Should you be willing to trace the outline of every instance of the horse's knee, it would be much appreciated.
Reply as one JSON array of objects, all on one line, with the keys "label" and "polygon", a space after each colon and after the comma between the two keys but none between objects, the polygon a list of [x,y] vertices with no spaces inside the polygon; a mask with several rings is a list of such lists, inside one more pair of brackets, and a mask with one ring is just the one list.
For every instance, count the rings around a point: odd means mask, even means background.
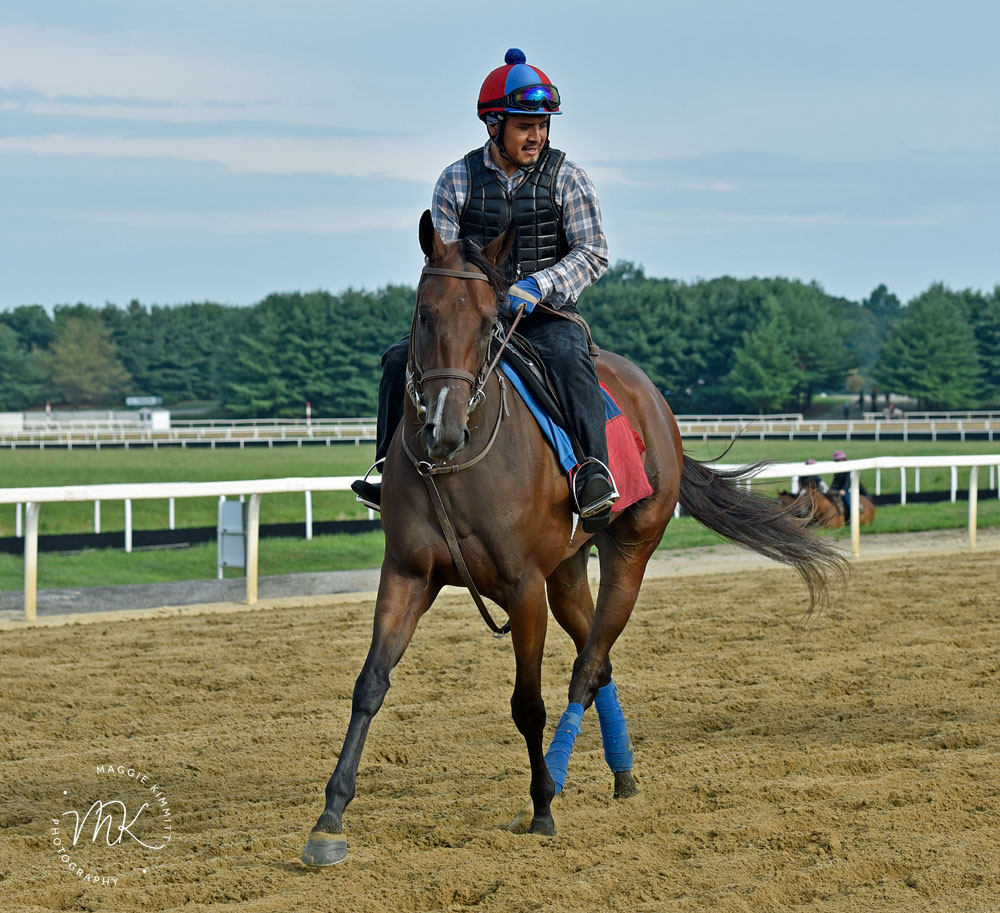
[{"label": "horse's knee", "polygon": [[534,695],[527,695],[515,689],[510,701],[512,718],[517,728],[521,734],[527,736],[536,734],[544,730],[546,719],[546,713],[543,701],[540,694]]},{"label": "horse's knee", "polygon": [[367,666],[362,671],[355,684],[352,701],[352,712],[373,717],[380,709],[390,685],[388,672]]}]

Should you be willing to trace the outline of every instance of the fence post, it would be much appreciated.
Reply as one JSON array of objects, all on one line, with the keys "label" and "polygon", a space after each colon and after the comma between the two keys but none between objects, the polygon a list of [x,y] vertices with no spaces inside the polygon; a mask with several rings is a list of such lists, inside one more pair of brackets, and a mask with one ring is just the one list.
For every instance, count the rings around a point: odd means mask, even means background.
[{"label": "fence post", "polygon": [[94,500],[94,530],[95,534],[100,534],[101,530],[101,502],[98,500]]},{"label": "fence post", "polygon": [[881,468],[876,468],[875,492],[876,496],[881,495]]},{"label": "fence post", "polygon": [[125,537],[125,553],[132,553],[132,500],[127,498],[124,501]]},{"label": "fence post", "polygon": [[900,505],[906,505],[906,471],[905,467],[900,467]]},{"label": "fence post", "polygon": [[957,466],[951,466],[951,488],[950,499],[952,503],[955,503],[957,499],[958,475],[958,471]]},{"label": "fence post", "polygon": [[305,499],[305,536],[306,540],[312,540],[313,536],[313,524],[312,495],[311,490],[304,493]]},{"label": "fence post", "polygon": [[859,510],[860,488],[859,470],[852,470],[850,481],[851,499],[850,512],[852,551],[855,558],[860,556],[860,517]]},{"label": "fence post", "polygon": [[27,502],[26,507],[26,520],[24,554],[24,599],[25,621],[31,621],[36,618],[37,593],[38,522],[40,502]]},{"label": "fence post", "polygon": [[174,531],[176,522],[175,513],[175,498],[172,497],[168,499],[168,528]]},{"label": "fence post", "polygon": [[21,538],[23,534],[22,507],[22,503],[17,503],[15,510],[15,534],[17,538]]},{"label": "fence post", "polygon": [[976,549],[977,520],[978,498],[978,476],[979,466],[973,466],[970,470],[968,500],[969,498],[969,519],[968,523],[969,541],[969,545],[971,549]]},{"label": "fence post", "polygon": [[915,493],[920,493],[920,468],[916,466],[915,471],[914,479],[915,485]]},{"label": "fence post", "polygon": [[251,494],[249,501],[246,517],[246,562],[247,604],[255,604],[258,599],[258,566],[259,544],[259,523],[261,494]]}]

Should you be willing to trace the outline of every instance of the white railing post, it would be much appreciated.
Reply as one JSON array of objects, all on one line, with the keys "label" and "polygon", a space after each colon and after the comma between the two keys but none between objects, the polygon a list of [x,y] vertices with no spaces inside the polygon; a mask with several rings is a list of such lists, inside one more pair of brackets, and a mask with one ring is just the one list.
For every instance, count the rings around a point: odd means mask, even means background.
[{"label": "white railing post", "polygon": [[95,534],[100,534],[101,530],[101,504],[100,500],[94,500],[94,530]]},{"label": "white railing post", "polygon": [[258,599],[258,566],[259,544],[259,523],[261,494],[251,494],[246,515],[246,570],[247,604],[255,604]]},{"label": "white railing post", "polygon": [[24,552],[24,608],[26,621],[33,621],[36,617],[37,593],[38,524],[40,502],[28,502],[26,506],[26,522]]},{"label": "white railing post", "polygon": [[906,496],[907,492],[906,487],[906,467],[900,467],[900,505],[906,505]]},{"label": "white railing post", "polygon": [[15,536],[20,539],[23,535],[22,504],[17,502],[15,510]]},{"label": "white railing post", "polygon": [[881,495],[881,468],[876,468],[875,492],[876,496]]},{"label": "white railing post", "polygon": [[174,530],[176,527],[175,504],[175,498],[172,497],[168,499],[168,526],[169,530]]},{"label": "white railing post", "polygon": [[851,497],[850,514],[851,530],[852,550],[854,557],[860,557],[860,514],[859,510],[860,490],[860,482],[859,478],[860,474],[858,470],[852,470],[850,480]]},{"label": "white railing post", "polygon": [[970,549],[976,549],[977,518],[978,502],[978,478],[979,466],[973,466],[970,470],[968,499],[969,501],[969,518],[968,522],[969,542]]},{"label": "white railing post", "polygon": [[952,503],[955,503],[957,499],[958,477],[958,471],[957,466],[951,466],[951,486],[950,499]]},{"label": "white railing post", "polygon": [[312,540],[313,536],[313,523],[312,494],[311,490],[304,493],[305,501],[305,536],[306,540]]},{"label": "white railing post", "polygon": [[125,553],[132,553],[132,500],[127,497],[124,501],[125,527]]},{"label": "white railing post", "polygon": [[920,467],[915,467],[914,477],[915,493],[920,493]]}]

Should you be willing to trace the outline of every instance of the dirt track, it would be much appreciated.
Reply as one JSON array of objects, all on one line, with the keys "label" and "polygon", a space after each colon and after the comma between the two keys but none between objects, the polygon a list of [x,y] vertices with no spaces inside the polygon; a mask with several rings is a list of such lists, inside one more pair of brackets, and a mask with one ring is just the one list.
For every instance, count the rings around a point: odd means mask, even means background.
[{"label": "dirt track", "polygon": [[[6,910],[407,911],[766,911],[1000,911],[1000,721],[1000,553],[993,549],[858,563],[846,597],[804,631],[797,626],[805,600],[794,575],[781,569],[649,581],[613,659],[635,746],[639,798],[614,803],[595,718],[589,711],[571,763],[569,785],[554,807],[558,837],[515,836],[501,828],[522,806],[528,780],[524,745],[508,716],[513,662],[509,643],[491,640],[468,597],[443,597],[421,625],[371,732],[348,824],[352,855],[334,870],[306,870],[297,860],[344,735],[353,683],[369,641],[371,602],[0,632],[3,690],[0,696],[0,908]],[[95,767],[110,762],[151,774],[169,797],[173,831],[167,848],[140,857],[125,847],[78,849],[87,867],[118,872],[117,886],[87,885],[58,860],[49,828],[68,801],[93,801],[100,789],[132,787],[119,778],[98,788]],[[568,639],[551,626],[544,686],[552,726],[563,708],[572,655]]]}]

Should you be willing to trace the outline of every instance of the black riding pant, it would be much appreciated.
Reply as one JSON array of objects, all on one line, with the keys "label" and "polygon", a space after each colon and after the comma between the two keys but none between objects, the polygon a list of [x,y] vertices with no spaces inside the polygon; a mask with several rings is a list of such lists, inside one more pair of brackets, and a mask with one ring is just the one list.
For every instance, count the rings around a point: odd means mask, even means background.
[{"label": "black riding pant", "polygon": [[[608,465],[604,401],[584,330],[575,322],[537,309],[518,324],[518,332],[533,344],[543,362],[565,412],[570,431],[577,438],[585,457],[592,457]],[[388,349],[382,356],[383,371],[379,386],[376,459],[384,459],[395,430],[402,418],[405,399],[405,373],[408,354],[408,337],[404,337]]]}]

